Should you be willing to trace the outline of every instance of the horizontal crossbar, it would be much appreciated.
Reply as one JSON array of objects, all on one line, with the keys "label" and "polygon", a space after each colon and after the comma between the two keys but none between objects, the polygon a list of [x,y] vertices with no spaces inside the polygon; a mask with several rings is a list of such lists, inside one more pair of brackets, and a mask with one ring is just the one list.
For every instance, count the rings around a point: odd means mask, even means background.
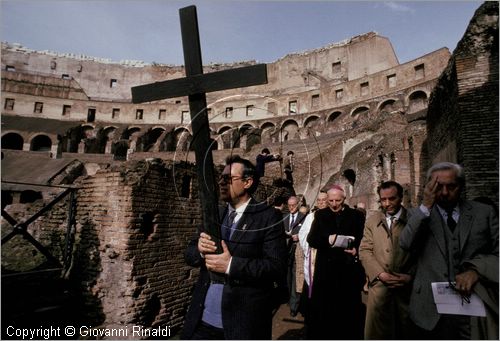
[{"label": "horizontal crossbar", "polygon": [[267,83],[267,68],[266,64],[258,64],[250,66],[244,67],[191,76],[187,77],[132,87],[132,103],[140,103],[178,97],[210,92],[263,84]]}]

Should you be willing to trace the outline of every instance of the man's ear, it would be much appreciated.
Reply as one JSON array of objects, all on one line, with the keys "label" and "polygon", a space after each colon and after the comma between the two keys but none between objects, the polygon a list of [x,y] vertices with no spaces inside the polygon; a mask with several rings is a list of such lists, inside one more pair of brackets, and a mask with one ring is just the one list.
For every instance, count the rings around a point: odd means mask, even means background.
[{"label": "man's ear", "polygon": [[247,181],[245,185],[244,186],[245,189],[247,189],[251,188],[254,182],[254,179],[250,177],[246,179]]}]

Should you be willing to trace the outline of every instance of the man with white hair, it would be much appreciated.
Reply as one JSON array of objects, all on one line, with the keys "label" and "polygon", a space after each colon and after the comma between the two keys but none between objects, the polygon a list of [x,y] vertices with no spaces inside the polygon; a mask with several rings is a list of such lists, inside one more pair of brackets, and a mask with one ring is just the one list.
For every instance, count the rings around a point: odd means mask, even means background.
[{"label": "man with white hair", "polygon": [[[418,252],[417,267],[410,300],[410,317],[421,330],[422,334],[417,338],[432,339],[498,339],[498,249],[499,245],[498,228],[498,217],[491,206],[460,198],[465,184],[464,170],[460,165],[448,162],[434,164],[427,172],[427,182],[424,189],[422,202],[419,207],[409,210],[409,219],[400,236],[400,246],[405,250]],[[439,313],[433,298],[432,282],[446,282],[467,302],[472,292],[476,292],[486,305],[487,319],[479,320],[470,316]]]},{"label": "man with white hair", "polygon": [[363,214],[345,204],[345,193],[342,187],[334,185],[327,191],[328,207],[317,211],[307,239],[309,246],[317,251],[311,296],[305,318],[308,339],[363,339],[363,313],[361,299],[361,292],[365,279],[365,274],[357,258],[358,249],[363,233],[365,219]]}]

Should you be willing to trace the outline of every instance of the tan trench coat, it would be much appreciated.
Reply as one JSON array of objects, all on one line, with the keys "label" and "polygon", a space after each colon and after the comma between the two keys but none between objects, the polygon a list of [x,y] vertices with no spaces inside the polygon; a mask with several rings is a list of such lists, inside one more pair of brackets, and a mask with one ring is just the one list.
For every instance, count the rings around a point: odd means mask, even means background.
[{"label": "tan trench coat", "polygon": [[412,273],[413,267],[413,262],[409,254],[399,247],[399,236],[406,224],[407,218],[406,208],[402,212],[399,219],[395,222],[390,231],[387,225],[385,215],[380,211],[370,216],[365,225],[364,234],[359,250],[359,256],[369,281],[369,287],[365,325],[365,339],[395,339],[411,338],[413,331],[412,323],[409,317],[408,305],[411,292],[411,285],[396,289],[388,289],[377,277],[382,272]]}]

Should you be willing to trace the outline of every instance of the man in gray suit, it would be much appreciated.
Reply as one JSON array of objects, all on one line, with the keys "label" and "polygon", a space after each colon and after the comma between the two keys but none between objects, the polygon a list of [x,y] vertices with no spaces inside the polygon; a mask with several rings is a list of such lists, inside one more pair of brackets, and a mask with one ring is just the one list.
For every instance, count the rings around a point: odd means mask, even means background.
[{"label": "man in gray suit", "polygon": [[[424,190],[422,204],[417,208],[409,210],[409,217],[407,225],[401,233],[400,240],[400,248],[417,252],[418,262],[410,302],[410,317],[422,331],[420,338],[443,339],[469,339],[477,334],[471,332],[471,317],[462,315],[439,314],[433,299],[431,282],[448,282],[465,298],[482,288],[498,288],[498,218],[492,207],[472,201],[460,199],[465,180],[463,168],[455,163],[443,162],[434,165],[427,171],[427,182]],[[487,307],[487,311],[496,309],[498,319],[498,300],[495,307]]]},{"label": "man in gray suit", "polygon": [[297,196],[291,196],[287,202],[289,213],[284,215],[284,222],[285,232],[287,236],[288,254],[288,262],[287,283],[290,297],[289,302],[290,310],[290,314],[293,318],[296,316],[299,310],[300,299],[300,295],[297,291],[296,284],[296,264],[295,253],[299,239],[299,235],[298,235],[305,217],[299,210],[299,200]]}]

